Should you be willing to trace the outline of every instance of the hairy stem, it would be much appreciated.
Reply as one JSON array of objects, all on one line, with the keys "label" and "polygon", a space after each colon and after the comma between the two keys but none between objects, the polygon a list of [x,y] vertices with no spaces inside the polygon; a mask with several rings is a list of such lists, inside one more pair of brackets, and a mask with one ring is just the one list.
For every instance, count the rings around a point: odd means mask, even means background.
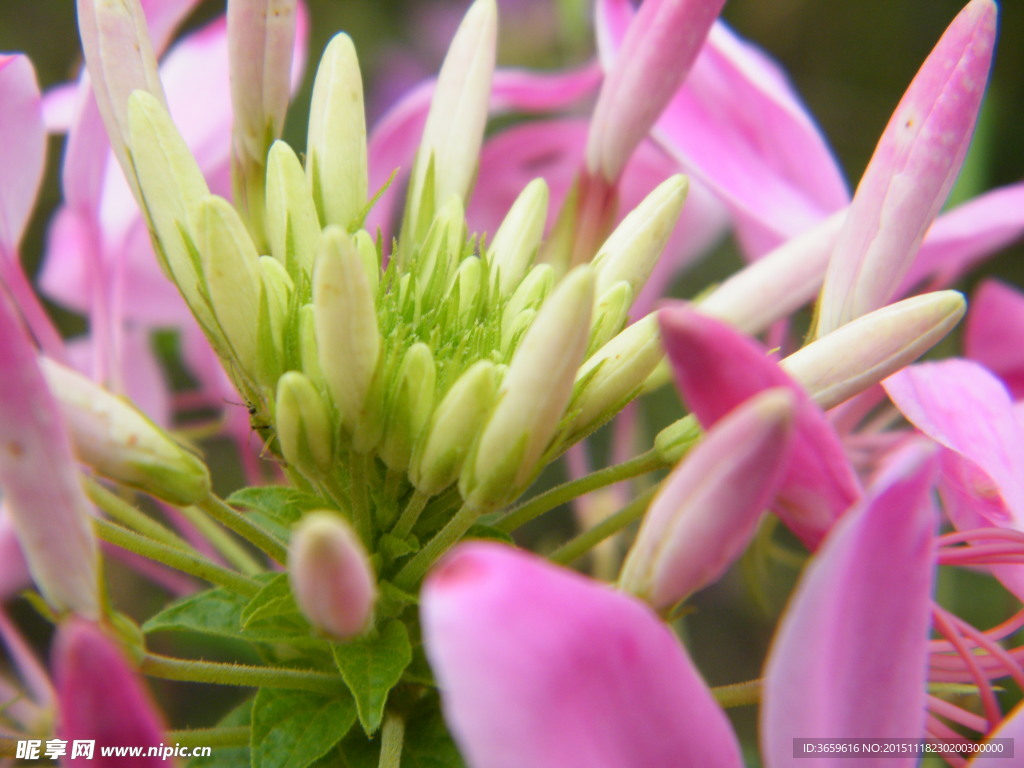
[{"label": "hairy stem", "polygon": [[548,559],[557,564],[567,565],[588,552],[601,542],[620,531],[643,515],[657,488],[647,490],[622,509],[571,540],[550,555]]},{"label": "hairy stem", "polygon": [[287,557],[287,550],[283,543],[265,529],[237,510],[231,507],[218,497],[212,494],[196,506],[220,523],[251,543],[278,563],[285,564]]},{"label": "hairy stem", "polygon": [[201,661],[173,658],[147,652],[140,669],[144,674],[161,679],[246,687],[259,687],[301,690],[327,694],[340,694],[348,689],[340,676],[309,670]]}]

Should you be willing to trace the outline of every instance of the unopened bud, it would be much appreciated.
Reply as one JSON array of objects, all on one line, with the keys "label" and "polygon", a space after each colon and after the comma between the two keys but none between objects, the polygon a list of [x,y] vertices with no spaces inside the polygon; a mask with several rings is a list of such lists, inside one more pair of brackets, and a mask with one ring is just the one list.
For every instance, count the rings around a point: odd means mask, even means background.
[{"label": "unopened bud", "polygon": [[465,317],[472,312],[481,297],[482,267],[480,259],[474,255],[463,260],[456,273],[450,293],[458,296],[458,313],[460,317]]},{"label": "unopened bud", "polygon": [[862,316],[817,339],[780,362],[781,367],[802,385],[822,409],[832,408],[910,364],[946,336],[964,315],[966,308],[964,297],[957,291],[945,290],[912,297]]},{"label": "unopened bud", "polygon": [[378,291],[381,273],[381,255],[374,240],[366,230],[361,229],[354,234],[354,241],[369,282],[371,293],[375,295]]},{"label": "unopened bud", "polygon": [[663,463],[670,466],[675,464],[692,449],[702,435],[702,429],[696,417],[691,414],[677,420],[663,429],[655,436],[654,449]]},{"label": "unopened bud", "polygon": [[325,473],[331,468],[333,459],[332,424],[328,410],[319,392],[304,374],[294,371],[288,371],[278,381],[276,399],[275,428],[284,458],[290,463],[302,468],[309,468],[320,474]]},{"label": "unopened bud", "polygon": [[439,296],[448,287],[451,276],[459,262],[466,239],[466,227],[464,207],[460,198],[456,196],[450,196],[432,222],[422,246],[416,255],[411,270],[416,276],[417,289],[420,296]]},{"label": "unopened bud", "polygon": [[481,422],[493,405],[498,379],[496,367],[490,361],[479,361],[462,374],[450,388],[435,410],[421,447],[414,456],[409,472],[411,481],[422,493],[433,495],[445,489],[457,479],[474,438],[479,431]]},{"label": "unopened bud", "polygon": [[289,580],[298,606],[313,625],[334,638],[342,640],[362,635],[371,625],[377,591],[376,582],[365,550],[351,526],[338,513],[327,511],[314,511],[306,514],[295,527],[289,548],[288,563]]},{"label": "unopened bud", "polygon": [[496,283],[501,293],[508,294],[515,290],[535,260],[543,235],[546,223],[549,194],[547,184],[541,179],[534,179],[523,190],[512,206],[499,227],[487,251],[487,255],[492,283]]},{"label": "unopened bud", "polygon": [[74,448],[80,460],[91,466],[99,473],[116,481],[132,486],[177,505],[190,505],[205,499],[210,493],[210,478],[206,467],[201,460],[180,446],[163,431],[131,405],[82,375],[51,360],[41,358],[40,367],[68,425]]},{"label": "unopened bud", "polygon": [[550,293],[554,284],[554,270],[549,264],[539,264],[532,268],[525,278],[519,284],[503,310],[502,329],[502,344],[504,348],[511,339],[513,329],[517,327],[517,319],[527,310],[535,311],[539,308]]},{"label": "unopened bud", "polygon": [[672,472],[653,501],[622,570],[619,587],[648,601],[656,610],[665,611],[695,591],[718,579],[749,542],[763,513],[778,490],[787,469],[795,406],[794,396],[784,389],[773,389],[756,396],[716,424],[692,453]]},{"label": "unopened bud", "polygon": [[321,228],[316,210],[301,163],[291,148],[283,141],[276,141],[270,148],[266,178],[266,226],[271,254],[284,265],[294,280],[300,272],[309,275],[312,270]]},{"label": "unopened bud", "polygon": [[262,292],[258,323],[257,372],[259,380],[269,388],[275,386],[285,364],[285,339],[294,284],[283,265],[271,256],[261,256],[258,261],[262,283]]},{"label": "unopened bud", "polygon": [[393,385],[393,391],[387,394],[385,432],[378,452],[386,464],[393,469],[405,469],[408,465],[412,449],[427,423],[434,405],[436,373],[436,368],[431,350],[425,343],[417,342],[406,352]]},{"label": "unopened bud", "polygon": [[307,143],[308,150],[307,171],[313,197],[323,226],[336,225],[345,230],[354,230],[367,203],[368,182],[366,132],[363,104],[362,81],[355,49],[349,36],[339,32],[326,48],[315,78],[310,113]]},{"label": "unopened bud", "polygon": [[590,266],[581,266],[567,275],[544,304],[513,357],[498,396],[498,401],[481,434],[473,455],[464,467],[460,479],[460,489],[468,507],[482,509],[499,505],[521,490],[537,470],[537,462],[555,435],[570,399],[577,371],[583,359],[590,328],[594,278]]},{"label": "unopened bud", "polygon": [[623,280],[614,284],[596,298],[590,340],[588,347],[589,351],[596,350],[621,331],[628,317],[629,310],[635,294],[627,281]]}]

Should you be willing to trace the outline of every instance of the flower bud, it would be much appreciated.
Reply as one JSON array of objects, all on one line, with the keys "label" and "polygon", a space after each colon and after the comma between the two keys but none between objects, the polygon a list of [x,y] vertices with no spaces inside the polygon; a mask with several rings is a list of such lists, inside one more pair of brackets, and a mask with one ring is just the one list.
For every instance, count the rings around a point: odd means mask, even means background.
[{"label": "flower bud", "polygon": [[502,322],[502,345],[504,349],[511,340],[514,329],[523,330],[516,321],[527,310],[534,311],[538,309],[551,291],[554,284],[554,270],[549,264],[540,264],[533,267],[523,280],[518,285],[505,307]]},{"label": "flower bud", "polygon": [[133,486],[176,505],[189,505],[204,500],[210,493],[210,478],[206,467],[200,459],[183,448],[133,406],[82,375],[51,360],[42,358],[40,366],[70,431],[74,448],[80,460],[94,468],[97,472],[118,482]]},{"label": "flower bud", "polygon": [[576,442],[579,438],[595,429],[620,410],[625,404],[639,393],[645,381],[663,356],[659,335],[656,315],[652,313],[625,329],[586,361],[577,374],[576,381],[582,388],[576,396],[575,403],[578,411],[563,440],[566,445]]},{"label": "flower bud", "polygon": [[259,272],[262,283],[262,290],[258,320],[257,374],[260,382],[272,390],[285,365],[285,341],[289,321],[291,298],[294,291],[294,285],[284,266],[271,256],[261,256],[258,260]]},{"label": "flower bud", "polygon": [[378,328],[374,297],[359,255],[352,239],[339,227],[333,225],[324,230],[314,271],[313,299],[318,358],[327,386],[341,417],[343,425],[351,432],[358,426],[380,356],[381,338]]},{"label": "flower bud", "polygon": [[420,297],[440,297],[449,284],[450,277],[458,264],[466,241],[466,227],[464,207],[460,198],[456,196],[450,196],[432,222],[422,246],[415,255],[411,270],[416,277],[417,290]]},{"label": "flower bud", "polygon": [[515,290],[535,260],[544,232],[546,222],[549,195],[548,188],[543,179],[534,179],[525,187],[511,207],[498,229],[487,251],[487,256],[492,285],[496,284],[501,293],[508,294]]},{"label": "flower bud", "polygon": [[413,447],[426,426],[434,405],[436,369],[430,346],[418,341],[406,352],[390,392],[386,396],[386,419],[384,435],[378,453],[390,468],[402,470],[407,467]]},{"label": "flower bud", "polygon": [[628,317],[629,310],[635,294],[627,281],[622,280],[607,288],[604,293],[596,298],[588,351],[592,351],[599,348],[621,331]]},{"label": "flower bud", "polygon": [[313,304],[306,304],[299,309],[298,318],[299,353],[302,370],[314,385],[326,387],[325,380],[319,362],[315,323],[315,310]]},{"label": "flower bud", "polygon": [[354,234],[354,241],[368,279],[371,293],[375,296],[378,292],[381,273],[381,255],[375,242],[366,230],[361,229]]},{"label": "flower bud", "polygon": [[458,296],[458,314],[460,318],[464,318],[472,313],[473,308],[477,307],[481,296],[480,292],[482,279],[482,268],[480,258],[472,256],[463,260],[456,273],[450,293]]},{"label": "flower bud", "polygon": [[492,76],[495,64],[497,29],[497,6],[495,0],[475,0],[460,25],[441,67],[410,182],[406,218],[402,228],[402,236],[419,242],[433,217],[435,206],[445,203],[452,195],[467,199],[476,171],[488,110]]},{"label": "flower bud", "polygon": [[284,458],[290,463],[302,468],[309,468],[320,474],[326,473],[331,467],[333,462],[332,421],[321,396],[307,376],[295,371],[288,371],[280,378],[277,385],[276,410],[274,424]]},{"label": "flower bud", "polygon": [[623,219],[600,248],[592,263],[596,274],[596,294],[600,297],[614,284],[623,280],[629,284],[634,296],[638,294],[650,275],[676,224],[688,191],[689,183],[685,176],[675,175],[663,182]]},{"label": "flower bud", "polygon": [[258,319],[261,287],[258,254],[245,226],[235,209],[225,199],[212,195],[203,198],[192,211],[191,226],[201,261],[204,279],[220,329],[242,370],[251,376],[256,371]]},{"label": "flower bud", "polygon": [[570,399],[578,367],[582,362],[590,327],[594,278],[590,266],[581,266],[567,275],[544,304],[514,355],[498,396],[498,400],[460,476],[460,490],[468,507],[479,509],[498,506],[521,490],[536,472],[538,460],[555,435]]},{"label": "flower bud", "polygon": [[804,347],[780,362],[780,366],[803,385],[822,409],[832,408],[910,364],[946,336],[964,315],[966,308],[964,297],[958,291],[946,290],[912,297],[859,317]]},{"label": "flower bud", "polygon": [[336,512],[314,511],[305,514],[294,529],[289,549],[288,562],[289,579],[298,606],[314,626],[339,640],[354,638],[370,628],[377,591],[375,579],[364,547],[347,521]]},{"label": "flower bud", "polygon": [[367,203],[368,178],[366,132],[363,104],[362,81],[355,49],[349,36],[341,32],[332,38],[323,55],[314,83],[307,140],[308,155],[306,168],[313,199],[323,226],[336,225],[349,232],[357,228]]},{"label": "flower bud", "polygon": [[702,435],[702,430],[700,424],[694,415],[691,414],[677,420],[660,431],[655,437],[654,448],[659,458],[667,465],[674,465],[693,448]]},{"label": "flower bud", "polygon": [[284,141],[275,141],[269,150],[266,185],[266,226],[271,254],[287,268],[289,274],[295,279],[299,273],[311,274],[321,228],[316,210],[301,163],[291,148]]},{"label": "flower bud", "polygon": [[648,601],[656,610],[665,611],[695,591],[718,579],[749,542],[760,518],[780,486],[789,462],[795,403],[793,395],[779,387],[757,395],[714,426],[692,452],[666,480],[647,513],[621,572],[620,587]]},{"label": "flower bud", "polygon": [[445,489],[457,479],[465,458],[484,418],[493,404],[498,381],[498,373],[495,365],[488,361],[479,361],[463,373],[450,388],[435,410],[424,438],[414,455],[409,472],[412,483],[424,494],[433,495]]}]

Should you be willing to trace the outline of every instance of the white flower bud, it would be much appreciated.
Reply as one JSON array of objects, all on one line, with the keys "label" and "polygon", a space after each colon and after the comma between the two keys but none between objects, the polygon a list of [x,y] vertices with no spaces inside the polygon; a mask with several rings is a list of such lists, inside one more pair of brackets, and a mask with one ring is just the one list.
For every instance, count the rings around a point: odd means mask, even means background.
[{"label": "white flower bud", "polygon": [[534,179],[525,187],[511,207],[497,231],[487,251],[492,285],[496,283],[501,293],[508,294],[515,290],[533,263],[537,255],[546,224],[549,194],[547,186],[543,179]]},{"label": "white flower bud", "polygon": [[266,226],[271,254],[286,267],[293,279],[300,273],[311,274],[321,229],[315,205],[307,184],[305,173],[297,156],[285,142],[275,141],[269,150],[266,184]]},{"label": "white flower bud", "polygon": [[278,381],[276,397],[276,410],[274,424],[284,458],[290,463],[302,468],[308,468],[320,473],[325,473],[331,468],[333,460],[332,422],[327,408],[321,396],[307,376],[295,371],[288,371]]}]

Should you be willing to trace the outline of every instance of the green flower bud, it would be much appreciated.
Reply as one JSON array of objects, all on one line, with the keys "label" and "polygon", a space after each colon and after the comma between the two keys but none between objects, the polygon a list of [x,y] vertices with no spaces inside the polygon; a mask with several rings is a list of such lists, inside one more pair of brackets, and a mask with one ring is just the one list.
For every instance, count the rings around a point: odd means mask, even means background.
[{"label": "green flower bud", "polygon": [[447,288],[454,271],[459,263],[466,240],[466,231],[465,214],[461,199],[451,195],[434,219],[422,246],[413,258],[410,270],[415,276],[419,297],[428,297],[428,303],[436,304]]},{"label": "green flower bud", "polygon": [[497,403],[460,475],[460,489],[467,506],[481,511],[497,507],[522,490],[538,470],[538,461],[556,433],[570,399],[578,367],[582,363],[590,328],[594,283],[593,270],[586,264],[568,273],[544,304],[514,355],[498,396]]},{"label": "green flower bud", "polygon": [[317,473],[326,473],[331,468],[333,459],[333,429],[328,409],[316,388],[304,374],[294,371],[288,371],[278,380],[276,400],[275,428],[284,458],[290,463],[302,469],[309,469]]},{"label": "green flower bud", "polygon": [[472,256],[462,261],[456,273],[450,292],[451,295],[457,290],[458,302],[458,313],[461,318],[466,318],[477,305],[479,299],[482,279],[482,264],[478,257]]},{"label": "green flower bud", "polygon": [[385,431],[378,452],[385,463],[393,469],[404,470],[408,465],[412,450],[427,424],[434,405],[435,395],[436,369],[431,349],[425,344],[417,341],[406,353],[391,389],[387,394]]},{"label": "green flower bud", "polygon": [[205,463],[183,448],[127,401],[118,397],[84,376],[51,360],[42,358],[40,367],[68,425],[74,448],[80,460],[92,467],[100,474],[177,505],[191,505],[204,499],[210,494],[210,479]]},{"label": "green flower bud", "polygon": [[266,177],[266,226],[271,254],[286,267],[289,274],[295,279],[300,273],[311,274],[321,229],[317,213],[301,163],[291,148],[283,141],[275,141],[269,151]]},{"label": "green flower bud", "polygon": [[523,330],[519,318],[528,310],[535,312],[541,305],[550,293],[554,284],[554,270],[549,264],[539,264],[532,268],[525,278],[521,281],[505,307],[502,320],[502,345],[505,349],[511,341],[515,329]]},{"label": "green flower bud", "polygon": [[306,304],[299,309],[298,318],[299,348],[300,361],[302,370],[310,380],[318,387],[326,387],[324,376],[319,362],[315,323],[315,311],[312,304]]},{"label": "green flower bud", "polygon": [[324,227],[333,224],[350,231],[356,229],[367,205],[368,180],[366,134],[361,74],[353,43],[345,33],[334,35],[324,52],[314,83],[307,140],[307,170],[312,196]]},{"label": "green flower bud", "polygon": [[487,251],[487,255],[492,285],[496,284],[502,294],[508,294],[514,291],[535,260],[543,235],[546,222],[549,196],[548,188],[543,179],[535,179],[524,188],[499,227]]},{"label": "green flower bud", "polygon": [[354,241],[369,282],[371,293],[376,294],[378,290],[381,274],[381,256],[373,239],[367,231],[361,229],[354,234]]},{"label": "green flower bud", "polygon": [[360,422],[380,355],[382,341],[379,333],[373,293],[353,240],[339,227],[333,225],[324,230],[314,270],[313,301],[318,357],[327,387],[339,412],[343,425],[353,434]]},{"label": "green flower bud", "polygon": [[480,428],[481,423],[493,404],[499,376],[497,367],[489,361],[479,361],[463,373],[450,388],[434,411],[426,434],[415,453],[409,471],[410,479],[417,489],[426,495],[434,495],[451,485],[458,477],[469,449]]},{"label": "green flower bud", "polygon": [[258,325],[257,367],[259,380],[266,386],[273,388],[285,365],[285,339],[288,323],[289,311],[294,285],[282,264],[271,256],[261,256],[258,261],[262,283],[262,291]]},{"label": "green flower bud", "polygon": [[685,176],[675,175],[663,182],[623,219],[601,247],[593,261],[597,277],[596,292],[599,297],[618,281],[626,280],[635,296],[646,282],[676,224],[688,191],[688,181]]},{"label": "green flower bud", "polygon": [[654,443],[654,448],[661,460],[667,465],[675,465],[681,458],[687,454],[700,438],[702,434],[701,426],[695,417],[691,414],[679,419],[661,430],[656,437]]},{"label": "green flower bud", "polygon": [[595,303],[590,342],[588,346],[588,352],[598,349],[621,331],[627,320],[630,307],[633,301],[634,293],[628,282],[623,280],[614,284],[598,297]]}]

